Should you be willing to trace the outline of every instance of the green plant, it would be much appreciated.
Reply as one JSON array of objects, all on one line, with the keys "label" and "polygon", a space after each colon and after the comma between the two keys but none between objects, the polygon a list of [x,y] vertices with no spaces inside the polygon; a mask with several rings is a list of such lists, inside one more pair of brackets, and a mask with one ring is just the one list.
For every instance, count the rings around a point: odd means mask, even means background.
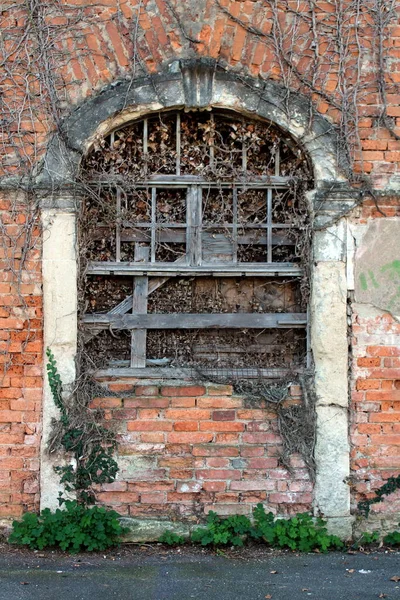
[{"label": "green plant", "polygon": [[400,545],[400,531],[394,531],[385,536],[383,542],[388,545],[393,545],[395,546]]},{"label": "green plant", "polygon": [[191,539],[193,543],[199,543],[204,546],[211,545],[226,545],[243,546],[245,540],[252,530],[252,526],[250,521],[246,516],[240,515],[234,515],[227,518],[221,518],[215,512],[210,511],[207,517],[206,527],[196,529],[192,534]]},{"label": "green plant", "polygon": [[258,535],[261,535],[262,539],[271,545],[283,548],[287,548],[304,552],[309,552],[315,550],[319,550],[325,552],[329,549],[339,549],[343,548],[343,542],[336,536],[329,534],[326,527],[326,522],[320,518],[313,519],[311,515],[307,513],[301,513],[289,519],[278,519],[274,520],[272,513],[266,513],[262,504],[258,504],[254,511],[254,528]]},{"label": "green plant", "polygon": [[247,516],[236,515],[221,519],[215,512],[210,512],[207,518],[206,526],[193,531],[191,539],[193,543],[199,543],[205,546],[210,545],[229,545],[242,546],[247,540],[252,539],[264,542],[273,547],[286,548],[303,552],[318,550],[325,552],[331,549],[340,549],[344,547],[343,543],[338,537],[329,534],[326,527],[326,522],[319,518],[315,519],[310,515],[306,513],[299,514],[289,519],[276,519],[271,512],[267,513],[261,503],[253,511],[253,524]]},{"label": "green plant", "polygon": [[[113,434],[93,420],[92,415],[85,406],[83,411],[78,411],[77,403],[71,407],[67,405],[64,399],[62,382],[53,353],[47,347],[46,354],[48,358],[47,371],[49,384],[54,402],[60,412],[60,418],[59,425],[61,429],[59,436],[61,445],[67,453],[71,453],[74,459],[72,464],[55,467],[55,471],[60,475],[60,482],[64,485],[66,492],[75,492],[78,503],[89,505],[94,503],[95,497],[93,486],[97,484],[110,483],[114,481],[119,468],[113,457],[116,444]],[[60,493],[59,502],[61,506],[65,501],[61,493]]]},{"label": "green plant", "polygon": [[166,530],[160,537],[158,541],[162,543],[166,544],[170,546],[174,546],[183,544],[185,542],[185,538],[169,530]]},{"label": "green plant", "polygon": [[40,549],[57,546],[65,551],[76,553],[83,550],[90,551],[102,551],[112,546],[118,545],[120,536],[128,531],[119,523],[119,515],[114,511],[96,506],[89,508],[80,504],[76,501],[66,500],[63,509],[57,509],[54,513],[47,508],[38,515],[34,513],[26,513],[21,520],[13,522],[13,530],[9,538],[9,542],[21,545],[25,545],[32,549]]},{"label": "green plant", "polygon": [[365,547],[370,545],[379,542],[380,536],[379,531],[375,531],[371,533],[367,532],[364,532],[358,540],[356,540],[352,546],[352,548],[357,549]]}]

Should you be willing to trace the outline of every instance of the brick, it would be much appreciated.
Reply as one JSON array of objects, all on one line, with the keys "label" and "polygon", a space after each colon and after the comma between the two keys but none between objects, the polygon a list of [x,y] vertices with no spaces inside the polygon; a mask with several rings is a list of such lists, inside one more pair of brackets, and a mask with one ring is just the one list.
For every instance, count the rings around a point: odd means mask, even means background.
[{"label": "brick", "polygon": [[210,442],[213,440],[213,433],[183,432],[168,433],[168,442],[175,444],[175,443],[179,443],[200,444]]},{"label": "brick", "polygon": [[233,393],[233,386],[229,385],[219,385],[209,384],[207,387],[207,394],[210,396],[231,396]]},{"label": "brick", "polygon": [[378,413],[375,413],[370,415],[370,422],[373,423],[382,423],[387,422],[391,423],[400,422],[400,412],[382,412]]},{"label": "brick", "polygon": [[239,456],[239,449],[234,446],[222,446],[208,445],[204,446],[200,445],[194,447],[192,451],[193,456],[218,456],[235,457]]},{"label": "brick", "polygon": [[127,431],[154,431],[158,432],[163,431],[172,431],[173,426],[172,422],[160,420],[151,421],[137,420],[138,421],[128,422],[127,425]]},{"label": "brick", "polygon": [[276,490],[276,482],[268,479],[258,480],[250,481],[252,480],[240,481],[232,481],[230,485],[230,489],[236,491],[249,491],[264,490],[269,491]]},{"label": "brick", "polygon": [[149,493],[142,493],[140,496],[140,502],[143,504],[162,504],[166,503],[166,493],[164,492],[151,492]]},{"label": "brick", "polygon": [[194,475],[194,471],[189,469],[184,469],[176,470],[170,469],[169,476],[172,479],[184,479],[182,480],[192,479]]},{"label": "brick", "polygon": [[200,431],[205,431],[228,432],[240,432],[244,430],[244,424],[239,422],[221,421],[222,422],[208,421],[201,421],[200,424]]},{"label": "brick", "polygon": [[176,431],[198,431],[199,427],[199,423],[197,421],[191,422],[193,421],[182,421],[180,422],[175,422],[173,425],[173,429]]},{"label": "brick", "polygon": [[11,457],[13,458],[0,458],[0,470],[19,470],[23,468],[24,464],[24,460],[21,458]]},{"label": "brick", "polygon": [[106,397],[102,398],[96,398],[90,403],[90,407],[93,408],[115,408],[122,407],[122,399],[118,398],[110,397]]},{"label": "brick", "polygon": [[384,357],[391,356],[400,356],[400,347],[394,346],[368,346],[366,350],[367,350],[367,354],[371,356],[380,356]]},{"label": "brick", "polygon": [[206,459],[206,463],[207,467],[220,468],[225,468],[229,467],[230,463],[229,459],[228,458],[220,457],[214,457]]},{"label": "brick", "polygon": [[243,399],[235,397],[230,398],[221,396],[221,397],[214,396],[216,397],[205,397],[197,399],[197,406],[200,408],[211,408],[222,409],[226,408],[228,409],[241,408],[243,404]]},{"label": "brick", "polygon": [[204,481],[203,484],[203,488],[205,491],[212,492],[220,492],[225,491],[226,487],[226,482],[224,481]]},{"label": "brick", "polygon": [[140,436],[140,441],[146,443],[152,443],[156,444],[161,443],[165,441],[165,436],[166,434],[158,432],[155,432],[151,433],[141,433]]},{"label": "brick", "polygon": [[270,457],[268,458],[253,458],[249,459],[247,463],[247,467],[250,469],[265,469],[276,468],[278,465],[278,460],[279,459]]},{"label": "brick", "polygon": [[244,443],[254,444],[258,444],[262,443],[269,444],[267,443],[275,444],[281,442],[281,439],[279,435],[271,433],[257,432],[252,433],[244,433],[242,437]]},{"label": "brick", "polygon": [[233,480],[231,479],[237,480],[241,479],[242,474],[240,470],[228,469],[201,469],[196,471],[196,477],[200,479],[209,479],[222,480],[222,479]]},{"label": "brick", "polygon": [[361,367],[365,367],[368,368],[380,366],[381,360],[379,357],[367,357],[363,358],[359,358],[357,361],[357,365]]},{"label": "brick", "polygon": [[209,410],[189,409],[169,409],[165,411],[165,418],[173,420],[187,420],[191,421],[196,420],[203,420],[210,419],[211,414]]},{"label": "brick", "polygon": [[235,412],[236,411],[233,410],[229,411],[213,411],[212,415],[212,419],[215,421],[233,421],[235,418]]},{"label": "brick", "polygon": [[220,444],[220,443],[225,444],[237,444],[239,443],[240,435],[239,433],[230,433],[224,432],[226,433],[216,433],[215,438],[215,443]]},{"label": "brick", "polygon": [[142,396],[147,397],[158,396],[159,392],[159,387],[154,385],[149,386],[145,386],[141,385],[135,388],[135,392],[136,396]]},{"label": "brick", "polygon": [[22,422],[22,412],[14,410],[0,410],[0,422],[12,422],[10,423]]},{"label": "brick", "polygon": [[356,389],[359,390],[367,390],[380,389],[381,385],[381,384],[380,380],[366,379],[358,379],[356,383]]},{"label": "brick", "polygon": [[129,408],[167,408],[169,404],[168,398],[158,398],[145,397],[141,398],[124,398],[124,407]]},{"label": "brick", "polygon": [[158,463],[159,466],[162,467],[184,468],[193,466],[194,458],[190,457],[165,457],[159,458]]},{"label": "brick", "polygon": [[240,514],[245,515],[250,515],[251,511],[251,507],[250,505],[231,503],[233,504],[214,504],[211,506],[205,506],[204,512],[208,515],[208,512],[213,511],[220,515],[224,516]]},{"label": "brick", "polygon": [[206,390],[204,386],[184,386],[180,387],[172,386],[165,386],[161,388],[161,396],[176,397],[183,396],[194,397],[201,396],[205,394]]},{"label": "brick", "polygon": [[187,398],[183,397],[178,397],[180,398],[172,398],[170,402],[170,406],[174,408],[191,408],[195,406],[196,402],[196,401],[195,397],[191,397]]},{"label": "brick", "polygon": [[184,482],[179,482],[177,485],[177,492],[180,493],[193,493],[200,492],[202,488],[202,483],[197,481],[188,481]]},{"label": "brick", "polygon": [[102,492],[98,494],[98,500],[107,504],[125,504],[137,502],[139,501],[139,494],[131,492],[123,491],[116,491],[114,492]]}]

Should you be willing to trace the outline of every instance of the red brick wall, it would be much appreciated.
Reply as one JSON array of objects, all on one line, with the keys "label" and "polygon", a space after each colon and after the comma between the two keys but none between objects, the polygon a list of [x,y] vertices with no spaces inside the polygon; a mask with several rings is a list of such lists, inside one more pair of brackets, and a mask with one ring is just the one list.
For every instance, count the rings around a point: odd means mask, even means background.
[{"label": "red brick wall", "polygon": [[[351,455],[354,489],[353,499],[355,504],[360,500],[374,496],[374,491],[383,485],[388,478],[399,474],[400,470],[400,324],[387,314],[382,316],[360,316],[356,311],[353,315],[353,371],[354,377],[352,395],[352,415],[351,440],[353,445]],[[391,513],[400,511],[400,492],[387,497],[386,501],[373,506],[372,512]]]},{"label": "red brick wall", "polygon": [[[117,428],[121,471],[115,483],[103,486],[98,498],[123,514],[134,516],[158,515],[191,517],[201,515],[211,509],[223,514],[248,514],[258,502],[266,502],[270,510],[284,514],[310,510],[312,501],[312,484],[301,456],[293,455],[290,460],[292,468],[291,474],[279,464],[282,443],[278,432],[276,412],[261,402],[257,408],[247,407],[245,398],[233,395],[231,386],[210,385],[133,385],[128,382],[114,382],[108,386],[115,396],[95,399],[93,406],[104,408],[107,419]],[[124,469],[125,456],[134,467],[128,474]],[[292,401],[298,401],[298,387],[293,385]]]},{"label": "red brick wall", "polygon": [[[39,501],[39,454],[41,426],[42,372],[42,318],[40,233],[33,216],[26,205],[4,195],[0,195],[0,215],[3,223],[0,250],[0,435],[0,518],[20,515],[25,510],[37,510]],[[24,254],[24,241],[29,237],[29,250]],[[26,223],[33,218],[32,228],[27,232]]]},{"label": "red brick wall", "polygon": [[[73,106],[92,96],[115,79],[130,77],[134,66],[140,74],[142,67],[151,73],[159,70],[162,64],[174,59],[196,55],[217,58],[223,66],[254,77],[271,78],[281,81],[289,76],[291,87],[310,95],[317,110],[335,124],[340,121],[340,106],[346,93],[347,111],[351,108],[352,93],[357,97],[358,122],[355,131],[347,131],[345,136],[353,139],[357,147],[355,172],[371,174],[374,185],[382,189],[393,174],[399,172],[400,143],[382,124],[382,99],[378,92],[378,44],[372,5],[363,2],[356,20],[352,0],[345,0],[336,7],[332,2],[318,2],[313,20],[308,3],[296,3],[288,10],[283,2],[279,10],[279,29],[273,29],[274,19],[266,1],[242,0],[220,0],[220,9],[214,0],[209,0],[200,7],[195,0],[174,3],[181,25],[164,0],[125,0],[117,5],[111,1],[91,2],[76,0],[72,3],[61,0],[56,8],[42,4],[43,18],[50,28],[47,39],[51,76],[49,80],[60,99],[57,108],[59,115],[69,114]],[[10,71],[4,75],[5,106],[11,106],[14,135],[10,138],[5,131],[0,136],[5,157],[1,167],[8,173],[15,173],[23,166],[32,166],[46,148],[48,137],[54,129],[54,116],[50,110],[50,92],[37,78],[44,65],[33,60],[38,43],[33,34],[27,37],[29,52],[19,43],[31,18],[22,6],[17,13],[14,6],[11,12],[4,10],[0,18],[0,27],[11,48],[13,39],[18,50],[9,57]],[[387,115],[392,119],[395,130],[400,133],[399,83],[400,79],[400,6],[399,15],[391,20],[385,29],[384,58],[386,69]],[[276,37],[282,36],[286,59],[279,58],[275,50]],[[336,43],[335,31],[342,20],[344,24],[342,40],[347,40],[342,48]],[[316,69],[313,21],[318,33],[319,55]],[[29,80],[29,101],[20,114],[17,110],[26,98],[26,76]],[[300,15],[296,31],[292,30],[296,10]],[[309,84],[314,81],[316,92],[311,94]],[[293,67],[288,69],[287,60],[293,60]],[[240,22],[252,29],[253,33],[242,26]],[[10,73],[15,74],[14,80],[10,82]]]},{"label": "red brick wall", "polygon": [[[191,56],[211,56],[239,73],[282,81],[285,67],[276,60],[273,37],[264,38],[243,29],[237,18],[269,36],[273,20],[265,2],[221,0],[220,5],[231,12],[231,18],[211,0],[199,16],[196,1],[172,2],[180,15],[186,38],[164,0],[124,1],[103,0],[96,2],[60,0],[57,10],[53,4],[40,3],[51,29],[46,41],[52,76],[43,84],[42,46],[36,54],[37,42],[31,33],[26,46],[20,43],[30,18],[23,7],[1,12],[0,27],[8,52],[8,71],[0,70],[4,114],[0,126],[1,175],[27,175],[43,155],[55,126],[55,116],[50,107],[51,85],[55,90],[57,118],[61,118],[113,81],[131,76],[133,67],[140,65],[156,73],[166,61]],[[157,510],[163,511],[172,504],[193,510],[192,493],[204,503],[249,506],[263,497],[281,510],[309,507],[310,490],[301,465],[294,471],[301,475],[292,477],[276,466],[255,467],[254,460],[277,461],[276,421],[265,410],[225,406],[223,401],[216,407],[200,406],[212,396],[189,396],[189,406],[179,406],[182,397],[157,396],[148,398],[137,391],[130,401],[125,396],[109,415],[120,422],[124,452],[136,446],[132,456],[141,455],[140,444],[166,444],[156,461],[178,459],[179,466],[156,466],[167,479],[117,482],[113,498],[103,497],[125,511],[152,512],[148,494],[157,494],[160,500]],[[0,358],[3,371],[0,393],[0,516],[19,515],[23,509],[37,507],[38,489],[37,485],[42,375],[42,333],[39,232],[34,229],[35,246],[23,244],[31,222],[24,217],[26,209],[3,195],[0,199],[1,232],[0,259]],[[353,312],[352,468],[356,483],[354,501],[378,486],[390,475],[399,472],[399,369],[397,352],[400,345],[399,325],[387,317],[365,317]],[[360,142],[353,171],[371,176],[370,184],[381,191],[399,171],[400,143],[382,124],[382,98],[378,95],[376,35],[367,12],[361,11],[358,34],[345,61],[345,78],[351,86],[357,73],[354,53],[359,44],[362,68],[357,101],[359,116],[357,128],[351,135]],[[330,36],[321,44],[318,92],[311,95],[308,86],[291,79],[292,87],[308,94],[317,110],[333,123],[340,122],[340,113],[334,102],[340,102],[343,80],[338,79],[339,55]],[[385,45],[388,113],[396,133],[400,134],[399,90],[400,78],[400,31],[397,18],[389,25]],[[309,78],[314,66],[313,37],[308,4],[295,3],[294,8],[305,13],[293,47],[289,49],[301,78]],[[361,223],[371,218],[400,216],[398,198],[379,198],[379,210],[373,201],[367,199]],[[205,478],[201,492],[179,492],[183,479],[175,476],[178,471],[187,471],[189,482],[200,481],[203,471],[218,471],[218,492],[206,488],[215,480]],[[236,479],[229,479],[229,471],[241,471],[243,486],[268,472],[267,484],[277,486],[272,490],[234,490]],[[231,446],[246,466],[232,469],[233,456],[196,455],[194,450],[205,448],[219,449]],[[337,26],[332,2],[317,2],[316,23]],[[290,30],[294,13],[282,11],[280,18],[283,33]],[[235,415],[219,422],[214,413],[234,411]],[[209,411],[209,418],[199,419],[194,410]],[[222,459],[222,467],[211,466],[213,457]],[[139,20],[136,45],[131,40]],[[164,481],[165,488],[156,488],[156,481]],[[341,4],[345,10],[353,3],[347,0]],[[158,423],[163,423],[167,430],[157,430]],[[217,426],[238,428],[217,431]],[[146,423],[147,431],[134,430]],[[188,418],[170,411],[184,411]],[[162,406],[151,406],[147,403],[161,402]],[[196,427],[189,432],[181,427]],[[187,41],[190,36],[200,43]]]}]

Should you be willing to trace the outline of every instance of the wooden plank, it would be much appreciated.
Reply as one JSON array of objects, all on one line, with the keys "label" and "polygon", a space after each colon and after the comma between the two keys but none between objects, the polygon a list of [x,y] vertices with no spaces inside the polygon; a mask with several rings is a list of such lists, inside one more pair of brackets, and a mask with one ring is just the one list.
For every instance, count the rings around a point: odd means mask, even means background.
[{"label": "wooden plank", "polygon": [[[146,339],[147,335],[145,329],[142,328],[132,331],[131,346],[131,368],[142,368],[146,366]],[[148,293],[148,277],[144,276],[139,276],[134,278],[134,283],[132,301],[132,315],[141,315],[147,313]],[[148,260],[149,256],[149,247],[135,244],[135,261]]]},{"label": "wooden plank", "polygon": [[293,277],[302,275],[303,271],[299,266],[292,263],[273,263],[269,264],[257,263],[241,263],[237,265],[221,265],[215,266],[211,269],[206,266],[194,266],[182,264],[179,268],[175,263],[159,263],[155,264],[147,263],[140,264],[130,263],[100,262],[89,262],[87,269],[86,274],[91,275],[104,275],[111,274],[125,276],[147,275],[150,276],[193,276],[197,275],[217,277],[224,276],[276,276]]},{"label": "wooden plank", "polygon": [[256,329],[305,327],[307,323],[307,313],[226,313],[220,314],[216,313],[208,314],[169,313],[161,314],[127,314],[123,315],[115,314],[95,314],[84,315],[83,323],[97,326],[101,324],[108,325],[116,329],[223,329],[227,328],[238,329]]},{"label": "wooden plank", "polygon": [[[118,185],[118,183],[124,183],[124,190],[146,188],[153,185],[166,187],[170,186],[183,188],[191,184],[197,184],[208,188],[212,187],[225,188],[232,188],[232,183],[220,181],[216,184],[210,184],[210,181],[200,176],[192,175],[182,175],[178,177],[176,174],[153,174],[141,181],[136,180],[130,187],[124,176],[115,175],[105,178],[99,177],[94,180],[92,184],[98,188],[103,186],[108,190],[111,184]],[[274,176],[257,176],[242,182],[235,182],[235,186],[247,189],[272,187],[270,188],[289,188],[292,182],[299,178],[288,176]]]},{"label": "wooden plank", "polygon": [[199,230],[198,221],[198,191],[195,186],[191,186],[188,190],[187,195],[186,234],[186,251],[187,265],[195,265],[199,264],[198,249],[198,234]]},{"label": "wooden plank", "polygon": [[244,379],[248,378],[255,379],[259,378],[268,379],[280,379],[288,375],[292,375],[297,372],[301,373],[303,369],[280,369],[276,368],[266,369],[221,369],[203,368],[199,369],[162,367],[129,368],[119,367],[99,370],[94,373],[97,378],[110,377],[120,378],[131,377],[137,377],[153,379],[194,379],[199,380],[199,374],[206,376],[213,377]]}]

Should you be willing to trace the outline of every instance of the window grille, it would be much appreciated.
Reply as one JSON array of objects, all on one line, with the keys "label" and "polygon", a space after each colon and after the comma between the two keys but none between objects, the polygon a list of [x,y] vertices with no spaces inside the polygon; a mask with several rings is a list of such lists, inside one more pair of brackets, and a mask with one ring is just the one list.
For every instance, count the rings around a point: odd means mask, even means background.
[{"label": "window grille", "polygon": [[[82,318],[89,348],[95,353],[95,345],[105,344],[105,334],[119,332],[123,352],[111,351],[110,366],[128,366],[131,373],[149,376],[181,376],[189,370],[220,373],[241,377],[272,377],[293,365],[300,369],[307,355],[307,311],[298,291],[305,274],[302,239],[308,223],[303,191],[309,176],[307,163],[299,149],[272,126],[224,112],[180,112],[159,113],[127,125],[99,142],[86,159],[83,168],[89,192],[84,203],[81,234],[86,250],[86,302],[88,309]],[[209,302],[206,309],[195,297],[203,297],[211,284],[223,289],[223,281],[231,283],[230,300],[219,312]],[[260,347],[266,363],[239,368],[240,360],[246,356],[245,336],[252,340],[255,333],[264,342],[252,344],[253,348]],[[175,289],[176,306],[163,307],[162,300],[152,304],[152,298],[174,288],[172,282],[179,282]],[[188,310],[180,306],[178,288],[188,286],[196,290]],[[193,355],[178,352],[180,331],[185,336],[192,331]],[[160,356],[170,351],[165,343],[157,345],[157,338],[169,339],[176,350],[172,356]],[[250,291],[262,302],[248,304],[242,300]],[[232,353],[225,350],[230,346],[223,334],[231,331]],[[294,343],[291,331],[303,332],[303,345],[298,334]],[[270,304],[262,291],[270,287]],[[286,358],[272,361],[271,356],[284,356],[286,347]],[[102,285],[109,290],[107,294],[98,292]],[[126,294],[121,300],[121,285]]]}]

